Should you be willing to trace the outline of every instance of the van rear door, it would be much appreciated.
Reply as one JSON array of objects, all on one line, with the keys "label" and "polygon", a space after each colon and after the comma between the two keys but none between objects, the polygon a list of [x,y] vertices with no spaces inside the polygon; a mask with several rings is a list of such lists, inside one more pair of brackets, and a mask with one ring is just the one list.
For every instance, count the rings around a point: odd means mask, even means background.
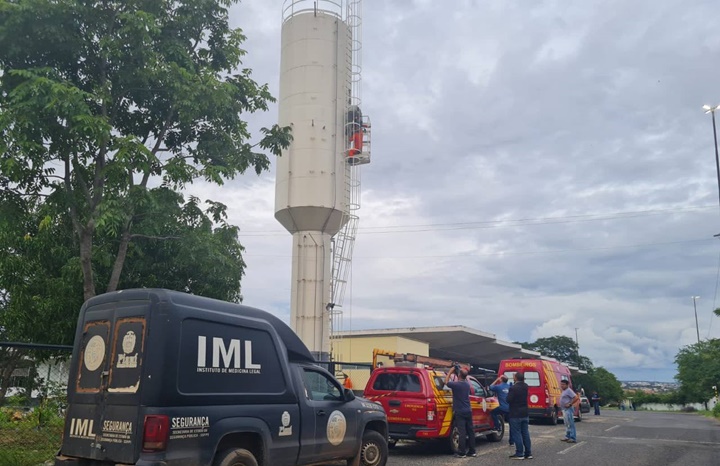
[{"label": "van rear door", "polygon": [[149,301],[134,300],[103,303],[86,309],[82,317],[81,334],[76,337],[77,348],[72,366],[71,381],[68,388],[68,407],[61,453],[67,456],[130,464],[135,463],[139,457],[143,425],[139,414],[142,364],[144,353]]}]

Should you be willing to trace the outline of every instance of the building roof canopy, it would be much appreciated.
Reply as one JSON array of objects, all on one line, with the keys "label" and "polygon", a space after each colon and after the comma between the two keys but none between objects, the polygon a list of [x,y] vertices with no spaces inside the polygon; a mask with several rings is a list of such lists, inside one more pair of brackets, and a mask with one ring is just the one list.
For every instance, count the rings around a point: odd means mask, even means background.
[{"label": "building roof canopy", "polygon": [[[429,356],[472,364],[474,366],[492,368],[496,368],[503,359],[515,359],[519,358],[532,359],[555,360],[538,352],[526,349],[518,344],[498,339],[496,335],[464,326],[443,326],[441,327],[415,327],[388,329],[366,330],[358,330],[338,332],[337,337],[368,337],[393,336],[411,339],[427,343],[429,347]],[[572,373],[586,373],[577,368],[570,366]]]}]

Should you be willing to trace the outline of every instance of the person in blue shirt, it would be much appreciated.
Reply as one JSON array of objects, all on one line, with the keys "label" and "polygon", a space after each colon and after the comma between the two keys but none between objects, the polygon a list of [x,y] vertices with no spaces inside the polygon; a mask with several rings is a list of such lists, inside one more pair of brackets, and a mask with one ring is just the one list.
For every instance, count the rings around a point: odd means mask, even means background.
[{"label": "person in blue shirt", "polygon": [[494,421],[496,430],[501,431],[502,424],[507,417],[509,412],[509,405],[507,401],[507,397],[510,386],[508,383],[508,379],[505,375],[501,375],[488,387],[490,391],[494,393],[498,399],[499,406],[491,411]]},{"label": "person in blue shirt", "polygon": [[451,381],[451,376],[458,372],[456,365],[448,372],[444,384],[452,390],[454,418],[455,424],[459,432],[459,448],[454,457],[463,458],[467,456],[473,457],[477,457],[475,446],[475,433],[473,428],[472,415],[470,400],[471,386],[467,379],[468,372],[464,369],[459,369],[459,376],[457,381]]}]

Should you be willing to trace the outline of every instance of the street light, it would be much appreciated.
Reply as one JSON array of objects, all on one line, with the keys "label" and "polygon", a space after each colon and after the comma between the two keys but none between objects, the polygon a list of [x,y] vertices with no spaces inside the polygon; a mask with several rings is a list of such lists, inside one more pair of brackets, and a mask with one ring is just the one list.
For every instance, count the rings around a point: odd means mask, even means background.
[{"label": "street light", "polygon": [[697,339],[698,343],[700,343],[699,330],[697,314],[696,301],[696,300],[701,298],[698,296],[692,296],[692,298],[694,306],[695,317],[696,325]]},{"label": "street light", "polygon": [[704,105],[703,108],[706,114],[710,113],[712,117],[713,132],[714,140],[714,147],[715,153],[716,165],[718,184],[718,191],[719,203],[720,201],[720,159],[718,155],[718,148],[716,127],[715,118],[715,111],[720,109],[720,105],[712,106],[708,105]]}]

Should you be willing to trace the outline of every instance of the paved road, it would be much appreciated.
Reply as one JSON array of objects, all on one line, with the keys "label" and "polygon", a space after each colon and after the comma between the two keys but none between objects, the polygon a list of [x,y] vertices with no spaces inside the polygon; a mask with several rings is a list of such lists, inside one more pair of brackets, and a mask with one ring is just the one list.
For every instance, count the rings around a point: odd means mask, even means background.
[{"label": "paved road", "polygon": [[[530,460],[534,466],[580,465],[585,466],[616,466],[620,465],[649,466],[691,465],[696,466],[720,465],[720,423],[695,414],[604,411],[601,416],[585,415],[585,419],[577,425],[579,443],[572,445],[559,441],[564,435],[564,425],[553,426],[534,424],[530,426],[534,459]],[[444,452],[443,446],[408,442],[399,443],[391,452],[388,466],[412,465],[431,466],[513,463],[508,457],[513,451],[504,439],[500,444],[479,440],[477,447],[479,458],[456,459]]]}]

